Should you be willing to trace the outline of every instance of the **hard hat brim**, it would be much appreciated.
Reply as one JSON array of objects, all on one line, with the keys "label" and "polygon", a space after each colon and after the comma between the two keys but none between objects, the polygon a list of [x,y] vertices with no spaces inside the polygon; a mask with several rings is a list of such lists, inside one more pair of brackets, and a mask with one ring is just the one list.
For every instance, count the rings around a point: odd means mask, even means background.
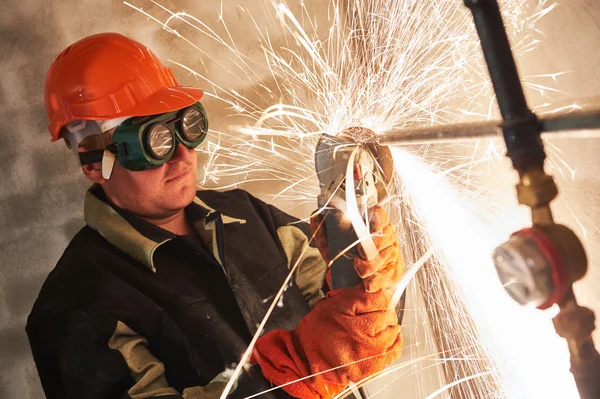
[{"label": "hard hat brim", "polygon": [[92,115],[86,112],[87,108],[84,104],[63,109],[54,115],[48,127],[51,134],[53,142],[60,138],[60,131],[62,127],[71,122],[77,120],[107,120],[122,117],[134,117],[151,115],[170,112],[189,106],[198,101],[202,98],[204,93],[202,89],[191,87],[167,87],[159,90],[153,94],[129,108],[125,109],[121,109],[116,105],[111,107],[111,111],[101,115],[96,114]]}]

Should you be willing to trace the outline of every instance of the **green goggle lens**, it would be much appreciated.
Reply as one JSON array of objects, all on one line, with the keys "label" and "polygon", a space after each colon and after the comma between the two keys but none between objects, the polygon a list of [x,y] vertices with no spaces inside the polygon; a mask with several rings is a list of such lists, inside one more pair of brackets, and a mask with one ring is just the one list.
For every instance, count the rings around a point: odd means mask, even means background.
[{"label": "green goggle lens", "polygon": [[206,134],[207,130],[207,122],[204,114],[197,108],[188,108],[183,113],[181,122],[182,132],[186,139],[191,142],[195,142],[199,140],[199,139],[203,139]]},{"label": "green goggle lens", "polygon": [[145,135],[144,141],[147,152],[155,158],[161,160],[167,157],[172,151],[174,145],[175,139],[174,135],[167,125],[161,123],[153,125],[147,132]]}]

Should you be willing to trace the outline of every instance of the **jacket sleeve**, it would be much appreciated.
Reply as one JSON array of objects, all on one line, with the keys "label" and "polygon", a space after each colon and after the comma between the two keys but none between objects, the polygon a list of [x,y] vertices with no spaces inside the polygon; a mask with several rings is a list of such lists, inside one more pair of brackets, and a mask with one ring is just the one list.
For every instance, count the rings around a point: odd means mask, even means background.
[{"label": "jacket sleeve", "polygon": [[96,314],[88,312],[77,312],[67,315],[48,316],[29,321],[27,331],[33,355],[44,390],[48,399],[68,398],[101,399],[107,398],[136,399],[151,398],[159,396],[163,399],[182,398],[179,394],[167,384],[162,363],[155,359],[142,366],[142,362],[147,361],[151,355],[146,345],[146,341],[122,323],[108,315]]},{"label": "jacket sleeve", "polygon": [[313,240],[309,224],[282,211],[248,194],[259,212],[263,214],[263,218],[273,224],[278,240],[287,259],[288,269],[292,268],[297,264],[294,277],[296,283],[311,308],[313,308],[316,301],[324,297],[323,289],[327,270],[327,265],[321,256]]},{"label": "jacket sleeve", "polygon": [[46,320],[29,320],[27,331],[33,355],[47,399],[144,399],[148,398],[175,399],[217,399],[228,381],[221,373],[207,385],[187,388],[181,393],[168,385],[164,364],[150,352],[146,338],[138,334],[122,322],[109,316],[80,312],[68,316],[68,321],[60,322],[60,317],[46,318]]}]

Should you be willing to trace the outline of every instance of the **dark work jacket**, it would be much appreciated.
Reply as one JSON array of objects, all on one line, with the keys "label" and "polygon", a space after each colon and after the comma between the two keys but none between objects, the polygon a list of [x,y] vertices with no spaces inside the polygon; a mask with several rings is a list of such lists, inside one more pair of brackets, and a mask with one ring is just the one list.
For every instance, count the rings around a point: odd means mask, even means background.
[{"label": "dark work jacket", "polygon": [[[307,225],[240,190],[224,192],[200,191],[186,212],[202,240],[172,234],[105,202],[102,190],[94,185],[87,194],[85,204],[86,226],[74,237],[43,286],[28,320],[27,333],[44,390],[49,399],[62,398],[218,398],[243,352],[294,264],[298,263],[298,267],[281,300],[268,320],[264,332],[278,328],[293,329],[321,296],[326,266],[315,248],[309,245]],[[271,388],[256,365],[241,376],[230,398],[242,398]],[[283,390],[277,389],[260,397],[282,398],[289,397]]]}]

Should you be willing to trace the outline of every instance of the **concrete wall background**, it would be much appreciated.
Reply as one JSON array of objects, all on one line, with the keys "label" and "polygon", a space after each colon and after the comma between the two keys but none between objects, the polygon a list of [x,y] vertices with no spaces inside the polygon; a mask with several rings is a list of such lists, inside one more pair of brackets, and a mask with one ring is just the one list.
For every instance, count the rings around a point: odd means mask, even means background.
[{"label": "concrete wall background", "polygon": [[[3,3],[0,18],[0,156],[2,175],[0,182],[0,374],[0,398],[39,398],[43,396],[24,331],[26,317],[45,277],[52,268],[70,239],[82,225],[82,194],[89,184],[78,171],[75,158],[63,145],[49,143],[43,106],[43,85],[46,71],[53,59],[64,47],[83,36],[104,31],[117,31],[143,42],[155,50],[161,59],[174,59],[190,66],[205,62],[210,76],[222,85],[243,91],[256,82],[234,80],[219,73],[222,67],[162,30],[160,26],[118,1],[56,1],[43,4],[35,0],[8,0]],[[569,102],[575,99],[600,96],[600,70],[600,5],[594,0],[572,0],[562,3],[537,26],[547,35],[536,52],[525,55],[519,62],[523,75],[528,76],[565,71],[570,73],[558,78],[556,85],[562,93],[547,93],[546,98],[533,91],[527,92],[532,105],[550,101]],[[587,280],[577,286],[586,302],[600,311],[600,299],[594,287],[600,283],[600,269],[597,262],[600,256],[600,178],[597,173],[600,139],[552,141],[569,165],[578,169],[573,180],[570,175],[559,179],[562,196],[558,209],[561,216],[573,220],[569,206],[585,228],[586,245],[590,252],[592,270]],[[234,2],[227,0],[222,9],[229,21],[240,20],[232,25],[240,47],[249,57],[261,57],[255,38],[247,34],[249,21],[237,6],[261,10],[259,2],[248,0]],[[222,3],[217,0],[194,2],[172,0],[164,3],[176,10],[183,9],[216,27]],[[497,202],[510,206],[514,201],[509,172],[506,167],[496,186],[505,190],[498,193]],[[231,122],[222,106],[207,104],[214,129],[225,129]],[[198,36],[197,41],[212,57],[226,63],[231,61],[218,46]],[[251,192],[263,195],[277,189],[276,184],[246,186]],[[325,1],[306,1],[311,12],[325,14]],[[194,76],[175,69],[180,83],[197,84]],[[305,216],[315,205],[308,203],[292,212]],[[151,2],[139,1],[137,5],[160,12]]]}]

